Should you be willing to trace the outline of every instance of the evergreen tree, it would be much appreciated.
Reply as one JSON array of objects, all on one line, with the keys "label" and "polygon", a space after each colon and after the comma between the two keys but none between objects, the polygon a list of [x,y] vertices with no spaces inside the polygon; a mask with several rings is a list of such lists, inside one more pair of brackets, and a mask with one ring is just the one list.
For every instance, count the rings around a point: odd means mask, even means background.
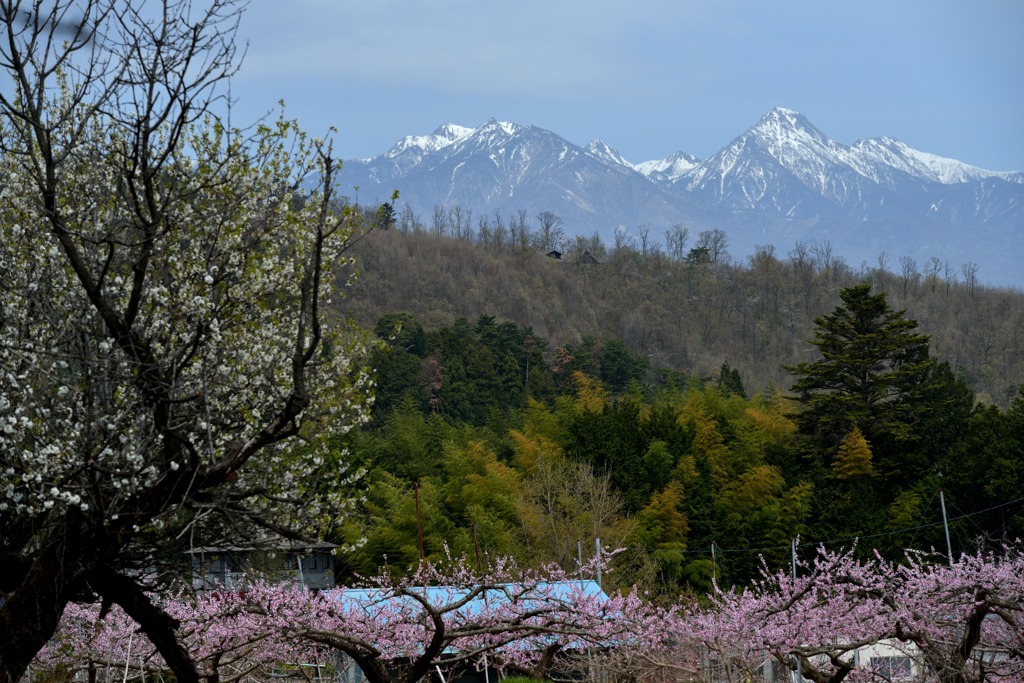
[{"label": "evergreen tree", "polygon": [[[897,452],[906,452],[921,436],[917,426],[929,409],[928,395],[934,361],[929,354],[929,337],[916,332],[917,322],[904,317],[904,312],[890,310],[884,294],[872,295],[870,285],[859,285],[841,290],[842,304],[830,314],[816,319],[815,338],[810,342],[820,351],[821,359],[787,368],[798,377],[792,389],[804,409],[794,417],[801,432],[812,437],[827,464],[835,455],[843,440],[857,427],[874,449],[876,464],[890,474],[899,468]],[[888,462],[882,462],[887,454],[893,456]]]},{"label": "evergreen tree", "polygon": [[726,395],[735,395],[746,398],[747,396],[740,373],[737,369],[731,367],[728,362],[724,362],[720,369],[718,378],[717,387]]}]

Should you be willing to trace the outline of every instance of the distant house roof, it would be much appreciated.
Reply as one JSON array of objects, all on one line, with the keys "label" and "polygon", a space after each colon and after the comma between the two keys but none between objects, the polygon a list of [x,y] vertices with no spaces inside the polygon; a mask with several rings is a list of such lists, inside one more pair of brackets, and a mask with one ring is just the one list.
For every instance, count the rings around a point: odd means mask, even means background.
[{"label": "distant house roof", "polygon": [[557,260],[561,260],[563,255],[561,251],[553,250],[545,254],[550,258]]},{"label": "distant house roof", "polygon": [[[412,604],[417,602],[408,595],[394,595],[389,591],[373,588],[340,588],[322,592],[323,594],[337,601],[345,610],[358,609],[377,603],[395,601]],[[607,601],[608,597],[595,580],[567,580],[539,584],[538,593],[550,598],[566,602],[576,596]],[[439,586],[411,587],[410,592],[422,593],[432,606],[439,607],[455,602],[467,595],[471,589],[466,587]],[[475,597],[457,611],[461,614],[469,616],[480,613],[483,609],[508,602],[508,597],[500,586]],[[516,584],[505,584],[513,589]]]},{"label": "distant house roof", "polygon": [[[404,607],[419,608],[419,602],[409,595],[395,595],[389,591],[376,588],[340,588],[322,591],[321,595],[328,597],[338,602],[346,613],[361,611],[375,611],[374,607],[383,607],[394,601]],[[560,603],[570,603],[575,599],[608,601],[609,597],[594,580],[567,580],[538,584],[538,594]],[[503,604],[509,604],[508,596],[500,585],[473,598],[454,613],[460,617],[471,618],[487,610],[500,609]],[[431,606],[440,608],[453,603],[465,597],[472,589],[462,586],[427,586],[408,588],[411,592],[424,595]],[[529,607],[532,602],[540,602],[541,598],[524,597],[521,603]],[[505,584],[513,590],[518,584]]]},{"label": "distant house roof", "polygon": [[584,251],[577,259],[577,263],[586,264],[599,264],[600,262],[588,251]]}]

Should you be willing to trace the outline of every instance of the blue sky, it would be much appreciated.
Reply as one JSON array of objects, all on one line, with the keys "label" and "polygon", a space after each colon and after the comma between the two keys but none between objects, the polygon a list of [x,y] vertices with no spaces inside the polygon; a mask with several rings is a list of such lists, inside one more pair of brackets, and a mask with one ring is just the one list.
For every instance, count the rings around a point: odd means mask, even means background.
[{"label": "blue sky", "polygon": [[599,137],[633,162],[662,158],[680,149],[702,157],[711,155],[777,105],[797,110],[829,136],[848,145],[860,138],[889,135],[916,148],[993,170],[1024,170],[1024,3],[1020,0],[623,0],[614,3],[599,0],[252,0],[242,20],[239,39],[248,42],[248,54],[232,85],[234,123],[248,123],[285,101],[286,113],[314,135],[336,126],[335,149],[344,159],[381,154],[405,134],[428,134],[444,122],[474,127],[491,118],[541,126],[581,146]]}]

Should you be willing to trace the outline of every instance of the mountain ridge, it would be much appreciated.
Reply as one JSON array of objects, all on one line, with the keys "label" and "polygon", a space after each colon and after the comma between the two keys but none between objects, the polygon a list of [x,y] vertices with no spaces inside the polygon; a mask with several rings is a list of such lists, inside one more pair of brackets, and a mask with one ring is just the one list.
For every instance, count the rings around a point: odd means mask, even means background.
[{"label": "mountain ridge", "polygon": [[799,241],[829,242],[836,252],[854,263],[875,261],[884,251],[892,258],[908,257],[925,263],[934,258],[953,263],[957,269],[976,267],[983,282],[1024,287],[1018,263],[1024,262],[1024,172],[991,171],[919,150],[891,137],[865,138],[848,145],[833,140],[796,111],[778,107],[763,115],[760,121],[704,160],[680,150],[661,159],[632,163],[601,139],[581,147],[546,129],[491,118],[475,128],[445,123],[428,136],[406,136],[378,157],[345,161],[339,185],[360,187],[366,199],[382,201],[398,188],[402,200],[421,216],[458,205],[480,215],[553,212],[563,218],[567,236],[596,234],[607,241],[618,231],[632,232],[640,227],[666,230],[678,223],[689,227],[694,235],[701,230],[722,229],[728,234],[731,253],[740,258],[760,246],[771,245],[785,252]]}]

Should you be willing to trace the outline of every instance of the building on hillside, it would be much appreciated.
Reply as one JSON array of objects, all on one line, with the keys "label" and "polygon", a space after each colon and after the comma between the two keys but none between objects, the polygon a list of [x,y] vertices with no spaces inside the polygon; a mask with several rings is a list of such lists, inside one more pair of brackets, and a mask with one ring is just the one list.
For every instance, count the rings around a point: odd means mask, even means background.
[{"label": "building on hillside", "polygon": [[318,591],[335,588],[336,559],[331,551],[338,546],[325,542],[313,544],[289,544],[274,549],[247,547],[221,546],[198,547],[186,552],[191,561],[193,589],[198,592],[223,589],[233,589],[241,586],[246,578],[258,577],[277,582],[292,582]]}]

